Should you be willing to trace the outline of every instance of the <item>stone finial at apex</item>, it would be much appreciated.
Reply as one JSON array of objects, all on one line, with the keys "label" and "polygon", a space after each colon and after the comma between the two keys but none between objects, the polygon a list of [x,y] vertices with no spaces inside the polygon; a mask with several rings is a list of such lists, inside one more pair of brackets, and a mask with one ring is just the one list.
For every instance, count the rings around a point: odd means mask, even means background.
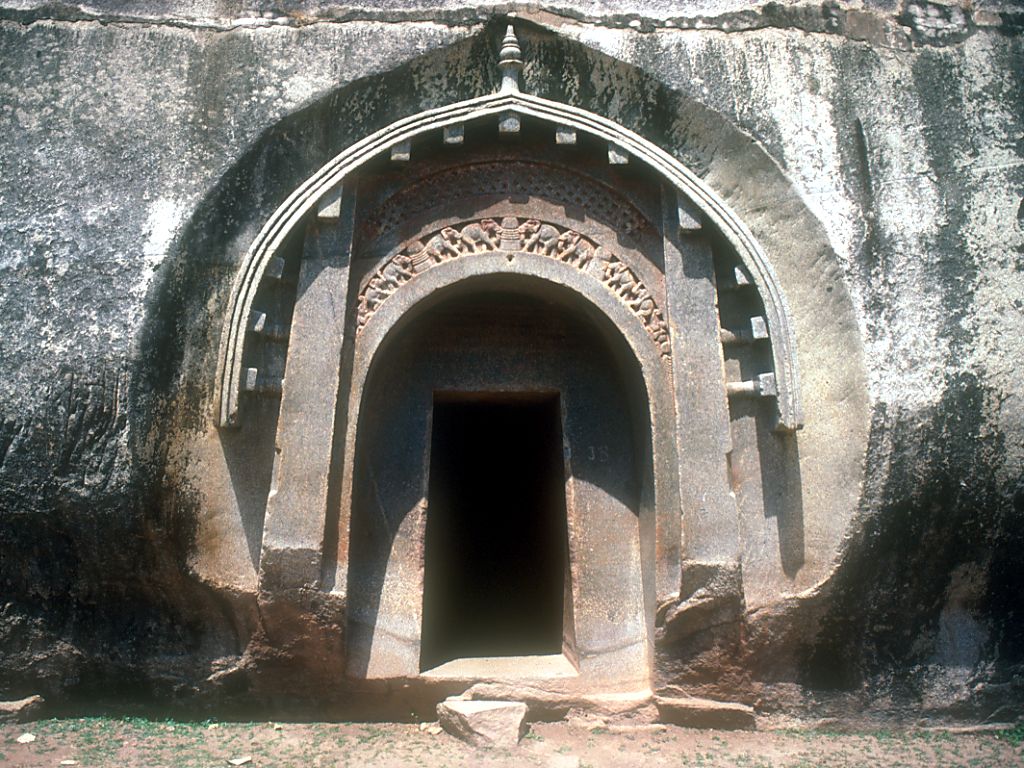
[{"label": "stone finial at apex", "polygon": [[519,91],[519,73],[523,68],[522,52],[513,25],[509,23],[503,40],[499,55],[499,65],[502,75],[501,92],[507,92]]}]

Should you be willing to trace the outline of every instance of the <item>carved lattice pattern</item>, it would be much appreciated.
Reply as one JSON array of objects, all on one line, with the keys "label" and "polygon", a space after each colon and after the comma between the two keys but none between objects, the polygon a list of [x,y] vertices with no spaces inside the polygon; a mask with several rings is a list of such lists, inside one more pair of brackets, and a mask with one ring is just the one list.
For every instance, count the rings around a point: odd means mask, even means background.
[{"label": "carved lattice pattern", "polygon": [[541,197],[553,203],[581,208],[591,217],[603,221],[618,232],[633,236],[643,227],[645,220],[639,210],[588,179],[561,168],[554,168],[539,164],[504,161],[481,163],[450,169],[420,181],[406,188],[401,195],[388,200],[368,222],[366,233],[369,238],[390,234],[418,215],[435,208],[451,208],[454,201],[461,198],[495,196],[510,197]]}]

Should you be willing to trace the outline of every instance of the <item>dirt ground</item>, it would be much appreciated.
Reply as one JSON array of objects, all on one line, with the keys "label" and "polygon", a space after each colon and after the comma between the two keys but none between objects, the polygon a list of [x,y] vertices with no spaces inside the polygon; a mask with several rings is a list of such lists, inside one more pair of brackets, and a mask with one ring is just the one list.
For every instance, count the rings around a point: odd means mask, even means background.
[{"label": "dirt ground", "polygon": [[1005,768],[1024,765],[1024,725],[1011,730],[971,733],[924,730],[841,734],[809,730],[774,730],[751,732],[702,731],[666,726],[618,727],[585,722],[534,723],[518,748],[496,750],[472,748],[445,733],[414,724],[186,722],[132,718],[47,719],[27,725],[0,725],[0,766],[96,766],[104,768],[135,766],[198,768],[233,765],[314,768],[341,766],[451,766],[546,766],[552,768],[586,768],[590,766],[741,766],[747,768],[774,766],[961,766]]}]

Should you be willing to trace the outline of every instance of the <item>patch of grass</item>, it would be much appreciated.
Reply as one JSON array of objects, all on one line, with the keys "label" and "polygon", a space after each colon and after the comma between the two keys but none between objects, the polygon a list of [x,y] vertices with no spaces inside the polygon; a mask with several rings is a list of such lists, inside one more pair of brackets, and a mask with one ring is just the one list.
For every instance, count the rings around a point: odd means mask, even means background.
[{"label": "patch of grass", "polygon": [[1006,741],[1014,746],[1020,746],[1024,740],[1024,721],[1017,723],[1014,727],[994,732],[996,738]]},{"label": "patch of grass", "polygon": [[820,738],[833,738],[840,735],[838,731],[834,731],[827,729],[821,729],[794,727],[779,729],[779,732],[791,737],[798,738],[805,741],[814,741]]},{"label": "patch of grass", "polygon": [[813,740],[818,738],[837,739],[847,735],[837,729],[824,728],[810,732],[811,739]]}]

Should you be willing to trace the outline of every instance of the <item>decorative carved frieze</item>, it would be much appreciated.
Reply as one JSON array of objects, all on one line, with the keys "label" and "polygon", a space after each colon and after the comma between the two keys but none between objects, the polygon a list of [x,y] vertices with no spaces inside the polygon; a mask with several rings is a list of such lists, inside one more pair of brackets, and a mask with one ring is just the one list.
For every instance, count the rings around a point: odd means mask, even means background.
[{"label": "decorative carved frieze", "polygon": [[576,231],[534,219],[521,220],[515,217],[505,217],[499,222],[491,218],[465,223],[459,228],[448,226],[427,237],[410,242],[371,274],[362,287],[358,297],[357,332],[361,331],[375,311],[401,286],[437,265],[451,260],[483,253],[504,252],[511,261],[516,253],[537,254],[569,264],[600,281],[637,316],[665,359],[671,356],[668,326],[653,295],[634,271],[616,255]]}]

